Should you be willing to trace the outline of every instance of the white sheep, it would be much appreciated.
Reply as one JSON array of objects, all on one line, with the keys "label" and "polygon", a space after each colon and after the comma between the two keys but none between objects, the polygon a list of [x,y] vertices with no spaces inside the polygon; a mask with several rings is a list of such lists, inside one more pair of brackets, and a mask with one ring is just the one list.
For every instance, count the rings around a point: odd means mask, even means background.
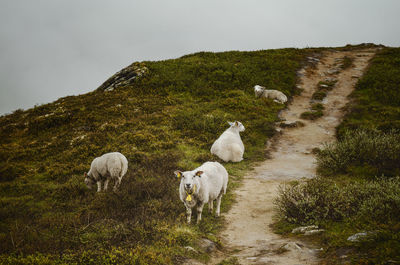
[{"label": "white sheep", "polygon": [[210,150],[212,154],[217,155],[221,159],[226,162],[230,161],[235,162],[239,162],[243,160],[244,146],[240,136],[239,132],[244,132],[245,128],[241,122],[235,121],[234,123],[228,122],[231,127],[224,131],[220,136],[213,144]]},{"label": "white sheep", "polygon": [[115,184],[113,190],[116,191],[120,185],[122,178],[126,173],[128,168],[128,162],[125,156],[118,152],[114,152],[108,153],[96,158],[92,161],[90,171],[84,174],[85,178],[85,183],[90,190],[96,182],[97,184],[97,192],[101,192],[102,183],[104,183],[104,191],[108,190],[108,184],[110,179],[115,179]]},{"label": "white sheep", "polygon": [[254,85],[255,96],[258,97],[263,97],[273,99],[274,102],[278,103],[283,104],[287,102],[287,97],[283,92],[276,90],[268,90],[261,86],[257,85],[255,87]]},{"label": "white sheep", "polygon": [[222,195],[226,193],[228,182],[228,174],[225,168],[219,162],[205,162],[203,165],[191,171],[187,171],[183,172],[178,170],[174,172],[177,177],[181,179],[179,191],[181,201],[183,202],[186,208],[187,216],[187,221],[190,225],[191,219],[192,209],[197,206],[197,223],[200,223],[203,208],[206,203],[208,203],[210,214],[213,210],[213,201],[216,200],[216,216],[220,216],[220,208]]}]

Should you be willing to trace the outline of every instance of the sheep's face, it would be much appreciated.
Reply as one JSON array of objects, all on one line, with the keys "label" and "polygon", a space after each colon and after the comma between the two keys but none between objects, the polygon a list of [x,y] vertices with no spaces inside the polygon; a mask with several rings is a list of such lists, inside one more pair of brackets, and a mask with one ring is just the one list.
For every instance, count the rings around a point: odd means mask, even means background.
[{"label": "sheep's face", "polygon": [[257,97],[261,97],[261,96],[263,93],[265,89],[262,87],[258,85],[256,85],[255,87],[254,85],[254,90],[256,98]]},{"label": "sheep's face", "polygon": [[192,172],[194,171],[189,171],[183,172],[179,171],[175,171],[175,175],[179,178],[181,177],[181,185],[183,185],[183,187],[188,194],[191,194],[195,192],[194,187],[195,185],[196,187],[196,191],[200,188],[200,184],[199,179],[203,173],[202,171]]},{"label": "sheep's face", "polygon": [[231,127],[238,129],[239,132],[241,132],[245,131],[245,128],[241,122],[237,121],[233,122],[235,123],[229,122],[228,122]]},{"label": "sheep's face", "polygon": [[95,184],[95,183],[94,179],[90,178],[87,174],[86,172],[84,175],[85,179],[84,181],[86,185],[89,189],[93,189],[92,188]]}]

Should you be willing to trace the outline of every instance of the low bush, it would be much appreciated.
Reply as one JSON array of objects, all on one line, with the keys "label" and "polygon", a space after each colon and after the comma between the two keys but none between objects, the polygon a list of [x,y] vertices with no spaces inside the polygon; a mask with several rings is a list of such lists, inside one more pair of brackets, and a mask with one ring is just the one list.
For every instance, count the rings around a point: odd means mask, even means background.
[{"label": "low bush", "polygon": [[344,174],[344,173],[365,175],[372,176],[381,176],[379,175],[394,176],[400,174],[400,135],[398,131],[393,131],[385,133],[375,130],[358,129],[354,131],[345,131],[340,140],[335,143],[326,144],[324,148],[317,154],[318,173],[325,175]]},{"label": "low bush", "polygon": [[275,203],[281,217],[290,223],[294,223],[304,225],[324,223],[328,221],[341,221],[345,219],[352,218],[359,220],[359,222],[372,224],[376,223],[387,224],[400,221],[400,181],[400,177],[371,181],[348,183],[341,184],[325,178],[319,177],[308,181],[280,187],[279,196],[276,200]]}]

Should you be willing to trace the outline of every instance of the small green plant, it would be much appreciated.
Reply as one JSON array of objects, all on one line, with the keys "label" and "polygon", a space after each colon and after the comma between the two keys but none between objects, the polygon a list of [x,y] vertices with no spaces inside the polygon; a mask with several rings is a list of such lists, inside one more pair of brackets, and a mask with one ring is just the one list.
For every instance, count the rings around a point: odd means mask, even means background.
[{"label": "small green plant", "polygon": [[308,111],[301,113],[300,118],[308,120],[314,120],[319,118],[323,116],[323,112],[320,110],[313,111],[315,110],[311,111]]},{"label": "small green plant", "polygon": [[311,105],[311,110],[316,111],[323,111],[325,108],[323,104],[319,103],[315,103]]},{"label": "small green plant", "polygon": [[317,90],[319,91],[314,92],[312,96],[312,100],[322,101],[326,96],[327,95],[327,91],[325,90]]},{"label": "small green plant", "polygon": [[226,259],[225,259],[216,265],[238,265],[240,264],[237,257],[231,257]]},{"label": "small green plant", "polygon": [[353,64],[354,58],[348,56],[344,56],[342,60],[342,64],[341,68],[344,69],[346,69],[352,66]]}]

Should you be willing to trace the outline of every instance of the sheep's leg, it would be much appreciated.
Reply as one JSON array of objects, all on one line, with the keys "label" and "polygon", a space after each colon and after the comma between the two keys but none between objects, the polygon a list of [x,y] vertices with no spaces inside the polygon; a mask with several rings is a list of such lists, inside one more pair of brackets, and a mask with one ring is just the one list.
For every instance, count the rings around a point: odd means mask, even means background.
[{"label": "sheep's leg", "polygon": [[107,191],[109,182],[109,181],[108,177],[104,182],[104,185],[103,190],[106,191]]},{"label": "sheep's leg", "polygon": [[216,201],[217,206],[215,207],[217,207],[216,210],[216,216],[219,217],[220,215],[220,209],[222,194],[222,190],[221,192],[217,198],[216,200],[217,202]]},{"label": "sheep's leg", "polygon": [[201,220],[202,211],[204,206],[204,203],[200,203],[199,201],[199,204],[197,208],[197,224],[199,224]]},{"label": "sheep's leg", "polygon": [[97,181],[97,192],[101,192],[101,181]]},{"label": "sheep's leg", "polygon": [[117,191],[121,183],[121,178],[116,178],[115,184],[113,190],[113,191]]},{"label": "sheep's leg", "polygon": [[210,214],[211,213],[213,212],[213,200],[210,200],[208,204],[208,208]]},{"label": "sheep's leg", "polygon": [[188,207],[186,207],[187,219],[187,223],[190,224],[191,222],[192,209]]}]

